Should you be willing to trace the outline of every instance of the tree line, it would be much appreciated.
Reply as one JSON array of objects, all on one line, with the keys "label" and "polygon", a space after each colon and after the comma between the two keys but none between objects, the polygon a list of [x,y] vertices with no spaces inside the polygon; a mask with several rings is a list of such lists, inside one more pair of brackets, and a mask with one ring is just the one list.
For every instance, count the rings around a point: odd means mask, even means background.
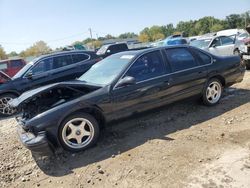
[{"label": "tree line", "polygon": [[[197,20],[183,21],[178,22],[175,27],[172,23],[160,26],[156,25],[149,27],[144,28],[139,34],[132,32],[127,32],[120,35],[116,37],[109,34],[103,37],[99,37],[95,39],[87,38],[81,41],[75,41],[72,45],[80,44],[98,48],[101,46],[103,41],[109,39],[116,39],[137,38],[141,42],[151,42],[163,39],[171,35],[181,33],[185,37],[195,36],[198,35],[202,35],[206,33],[215,32],[226,29],[241,28],[245,28],[250,22],[250,11],[240,14],[232,14],[228,15],[225,19],[219,19],[209,16],[204,17]],[[18,55],[22,57],[36,56],[52,52],[52,49],[43,41],[38,41],[30,47],[18,54],[14,51],[8,54],[6,54],[2,46],[0,44],[0,59],[5,59],[9,57],[17,56]],[[62,47],[55,49],[61,51]]]}]

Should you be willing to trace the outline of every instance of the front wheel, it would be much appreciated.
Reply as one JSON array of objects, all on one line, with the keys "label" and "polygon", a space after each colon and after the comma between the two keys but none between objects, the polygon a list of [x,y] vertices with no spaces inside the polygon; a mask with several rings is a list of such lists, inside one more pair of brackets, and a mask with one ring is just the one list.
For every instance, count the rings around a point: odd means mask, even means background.
[{"label": "front wheel", "polygon": [[203,92],[202,96],[202,100],[204,104],[208,106],[212,106],[217,104],[221,98],[222,94],[222,90],[223,90],[221,82],[217,79],[215,78],[210,80],[209,80]]},{"label": "front wheel", "polygon": [[12,94],[2,94],[4,95],[0,95],[0,117],[7,117],[15,114],[16,113],[16,109],[10,107],[8,103],[11,100],[17,97],[18,96],[16,96]]},{"label": "front wheel", "polygon": [[249,70],[250,70],[250,60],[246,60],[246,69]]},{"label": "front wheel", "polygon": [[66,150],[73,152],[77,152],[82,151],[92,146],[96,143],[99,136],[100,129],[98,123],[94,117],[88,114],[84,113],[76,113],[65,119],[61,125],[59,129],[59,139],[63,148]]}]

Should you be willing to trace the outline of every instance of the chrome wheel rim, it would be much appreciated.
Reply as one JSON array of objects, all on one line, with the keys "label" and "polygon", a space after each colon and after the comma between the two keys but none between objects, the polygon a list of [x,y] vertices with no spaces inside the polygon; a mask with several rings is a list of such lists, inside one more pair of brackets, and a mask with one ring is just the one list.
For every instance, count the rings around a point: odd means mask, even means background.
[{"label": "chrome wheel rim", "polygon": [[13,99],[10,97],[2,97],[4,98],[0,98],[0,113],[4,115],[11,115],[15,113],[16,111],[16,109],[15,109],[11,107],[10,107],[8,102]]},{"label": "chrome wheel rim", "polygon": [[219,100],[221,96],[222,90],[221,85],[217,82],[212,82],[212,84],[211,82],[207,88],[206,95],[207,100],[211,103],[213,104],[219,101]]},{"label": "chrome wheel rim", "polygon": [[63,128],[62,133],[62,138],[65,144],[71,148],[75,149],[79,149],[84,147],[88,145],[92,140],[94,135],[94,128],[92,123],[86,119],[84,118],[74,118],[66,123]]}]

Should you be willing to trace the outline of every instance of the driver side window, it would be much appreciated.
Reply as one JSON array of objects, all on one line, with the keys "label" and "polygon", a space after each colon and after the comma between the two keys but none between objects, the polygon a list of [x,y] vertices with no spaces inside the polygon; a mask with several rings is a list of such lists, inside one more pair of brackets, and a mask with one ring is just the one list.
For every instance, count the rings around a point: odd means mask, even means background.
[{"label": "driver side window", "polygon": [[135,78],[136,82],[138,82],[160,76],[167,73],[165,65],[162,59],[162,57],[160,51],[154,51],[156,52],[151,52],[144,55],[137,59],[127,72],[125,76],[131,76]]},{"label": "driver side window", "polygon": [[32,67],[32,71],[31,69],[33,75],[37,75],[50,70],[52,69],[53,61],[53,59],[51,58],[47,58],[49,59],[45,59],[39,62],[37,62],[39,63],[35,65],[33,69]]},{"label": "driver side window", "polygon": [[215,47],[220,46],[221,46],[221,41],[219,37],[217,38],[215,38],[212,43],[212,46],[217,46]]}]

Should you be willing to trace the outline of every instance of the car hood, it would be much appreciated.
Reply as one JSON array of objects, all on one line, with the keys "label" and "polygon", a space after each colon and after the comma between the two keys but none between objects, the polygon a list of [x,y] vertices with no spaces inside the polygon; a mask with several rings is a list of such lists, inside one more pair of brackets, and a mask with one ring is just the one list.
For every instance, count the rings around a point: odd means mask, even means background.
[{"label": "car hood", "polygon": [[[85,88],[89,90],[95,90],[101,88],[100,86],[96,86],[90,85],[84,82],[77,80],[73,81],[56,83],[44,86],[31,90],[27,91],[17,98],[13,99],[14,100],[9,101],[9,105],[12,107],[16,108],[17,107],[21,104],[41,94],[53,89],[58,88],[73,88],[71,89],[78,88]],[[76,89],[79,92],[83,92],[81,93],[85,94],[83,91]]]}]

